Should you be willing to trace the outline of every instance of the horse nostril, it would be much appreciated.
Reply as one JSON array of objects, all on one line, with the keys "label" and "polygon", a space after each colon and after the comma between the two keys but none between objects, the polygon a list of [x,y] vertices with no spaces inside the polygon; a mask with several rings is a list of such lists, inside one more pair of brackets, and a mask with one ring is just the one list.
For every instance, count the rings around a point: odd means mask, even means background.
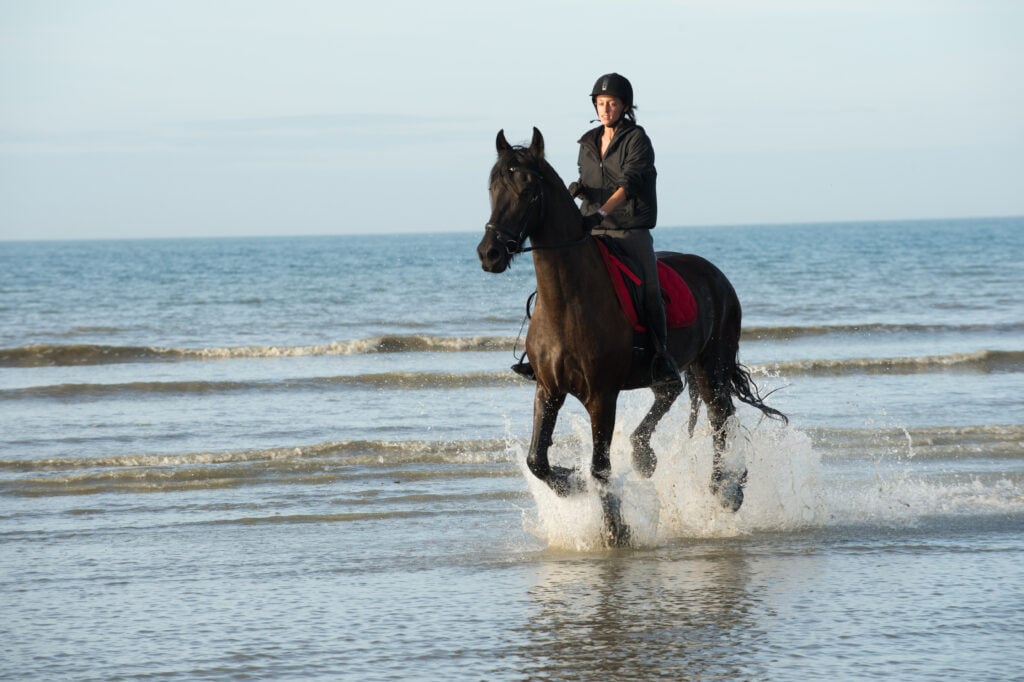
[{"label": "horse nostril", "polygon": [[500,251],[495,247],[491,247],[486,254],[488,261],[494,261],[498,259],[500,255]]}]

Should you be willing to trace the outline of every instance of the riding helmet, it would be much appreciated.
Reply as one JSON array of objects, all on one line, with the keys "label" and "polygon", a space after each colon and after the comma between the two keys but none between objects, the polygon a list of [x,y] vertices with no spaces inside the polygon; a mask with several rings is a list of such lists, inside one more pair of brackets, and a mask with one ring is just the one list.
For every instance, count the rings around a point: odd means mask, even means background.
[{"label": "riding helmet", "polygon": [[598,78],[593,87],[591,94],[592,102],[596,102],[596,97],[600,95],[615,96],[622,100],[624,106],[627,110],[631,108],[633,104],[633,90],[630,81],[623,76],[617,73],[609,73]]}]

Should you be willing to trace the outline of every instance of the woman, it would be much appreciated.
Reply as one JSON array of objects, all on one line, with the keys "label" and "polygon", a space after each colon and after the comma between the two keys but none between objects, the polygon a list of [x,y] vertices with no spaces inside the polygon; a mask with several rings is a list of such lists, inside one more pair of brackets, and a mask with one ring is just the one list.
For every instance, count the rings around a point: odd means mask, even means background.
[{"label": "woman", "polygon": [[653,378],[655,383],[681,383],[678,369],[667,349],[667,330],[664,305],[657,275],[657,263],[650,231],[655,227],[657,214],[655,157],[653,147],[644,129],[636,124],[633,90],[629,80],[615,72],[599,77],[592,90],[591,99],[601,125],[584,133],[579,140],[579,180],[569,186],[571,194],[582,199],[581,209],[585,224],[594,234],[610,237],[632,258],[643,280],[646,317],[644,321],[651,334],[655,352]]}]

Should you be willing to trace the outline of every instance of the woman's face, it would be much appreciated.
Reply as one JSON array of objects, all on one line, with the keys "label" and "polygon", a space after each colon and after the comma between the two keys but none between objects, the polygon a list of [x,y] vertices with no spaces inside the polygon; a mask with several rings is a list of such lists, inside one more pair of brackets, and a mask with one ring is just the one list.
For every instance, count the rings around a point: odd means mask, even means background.
[{"label": "woman's face", "polygon": [[595,104],[596,109],[599,120],[604,126],[609,127],[613,126],[623,114],[623,101],[616,96],[600,95],[596,97]]}]

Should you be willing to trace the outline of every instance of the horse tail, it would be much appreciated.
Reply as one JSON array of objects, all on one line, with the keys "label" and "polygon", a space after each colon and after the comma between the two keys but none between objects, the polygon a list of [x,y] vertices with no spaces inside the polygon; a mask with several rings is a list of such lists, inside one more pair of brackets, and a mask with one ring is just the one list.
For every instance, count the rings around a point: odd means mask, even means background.
[{"label": "horse tail", "polygon": [[723,419],[733,413],[732,396],[761,411],[765,416],[788,424],[788,417],[780,411],[767,405],[765,401],[774,391],[763,395],[751,377],[749,369],[739,362],[739,349],[741,332],[742,310],[738,295],[726,276],[716,266],[697,256],[675,254],[680,259],[671,265],[681,272],[686,271],[694,281],[700,283],[702,304],[711,316],[710,339],[694,364],[685,373],[691,400],[689,431],[692,437],[699,410],[699,402],[702,397],[710,413],[714,412]]},{"label": "horse tail", "polygon": [[732,394],[742,402],[758,409],[768,418],[777,419],[788,425],[788,417],[780,411],[767,405],[765,400],[774,390],[762,396],[758,387],[751,377],[749,369],[739,362],[739,348],[742,325],[742,306],[734,289],[723,273],[724,287],[727,292],[726,299],[730,304],[725,306],[722,324],[723,339],[725,343],[722,350],[727,362],[725,369],[727,376],[722,378],[727,382]]},{"label": "horse tail", "polygon": [[780,411],[767,405],[764,401],[774,390],[762,397],[756,384],[751,377],[748,369],[737,360],[734,364],[729,378],[732,392],[740,401],[758,409],[767,417],[780,420],[787,425],[789,421],[788,417]]}]

